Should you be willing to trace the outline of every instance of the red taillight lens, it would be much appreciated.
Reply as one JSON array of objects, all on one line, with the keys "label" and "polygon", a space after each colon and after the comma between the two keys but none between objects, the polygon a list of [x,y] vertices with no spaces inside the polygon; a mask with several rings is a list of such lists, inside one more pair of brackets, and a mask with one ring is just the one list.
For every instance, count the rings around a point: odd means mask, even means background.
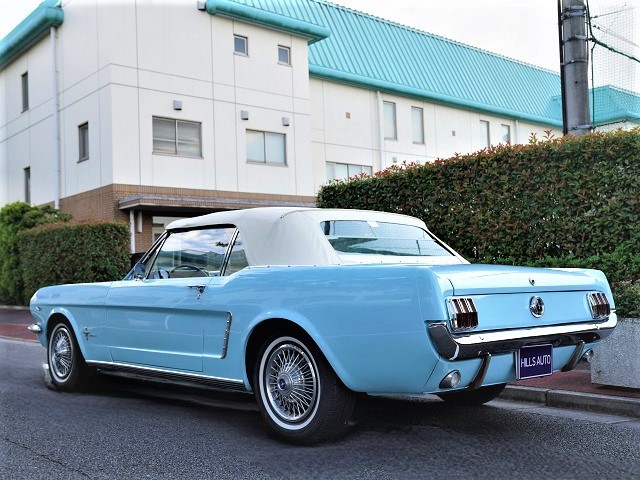
[{"label": "red taillight lens", "polygon": [[452,330],[456,331],[472,329],[478,327],[478,314],[473,299],[465,297],[458,297],[456,298],[451,298],[449,301],[450,321]]},{"label": "red taillight lens", "polygon": [[601,292],[592,292],[587,295],[589,305],[591,312],[593,318],[601,318],[608,317],[611,312],[610,304],[605,294]]}]

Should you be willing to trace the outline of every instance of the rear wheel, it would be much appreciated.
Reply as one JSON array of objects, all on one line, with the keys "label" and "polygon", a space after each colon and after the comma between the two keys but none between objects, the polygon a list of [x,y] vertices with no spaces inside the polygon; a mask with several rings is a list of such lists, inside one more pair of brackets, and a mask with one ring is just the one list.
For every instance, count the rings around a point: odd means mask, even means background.
[{"label": "rear wheel", "polygon": [[59,321],[54,327],[49,338],[47,353],[49,372],[53,385],[59,390],[68,392],[81,390],[87,387],[91,376],[91,369],[86,364],[83,357],[72,329],[67,321]]},{"label": "rear wheel", "polygon": [[335,439],[345,433],[353,410],[354,394],[344,386],[320,351],[310,339],[282,334],[270,338],[264,343],[256,360],[254,379],[254,388],[257,402],[261,413],[272,431],[280,438],[294,443],[309,444]]},{"label": "rear wheel", "polygon": [[455,405],[468,406],[480,405],[488,402],[500,395],[506,386],[506,384],[499,384],[495,385],[484,386],[474,390],[464,390],[438,394],[441,399],[447,402]]}]

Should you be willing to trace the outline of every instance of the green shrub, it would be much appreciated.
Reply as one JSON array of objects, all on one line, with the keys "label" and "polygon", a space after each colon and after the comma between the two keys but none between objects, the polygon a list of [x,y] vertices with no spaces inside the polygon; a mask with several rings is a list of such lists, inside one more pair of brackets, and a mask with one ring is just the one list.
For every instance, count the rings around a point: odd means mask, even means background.
[{"label": "green shrub", "polygon": [[19,254],[19,233],[39,225],[70,220],[71,217],[48,206],[42,207],[35,207],[23,202],[16,202],[5,205],[0,211],[0,300],[14,304],[20,304],[24,302],[23,287]]},{"label": "green shrub", "polygon": [[73,225],[55,225],[39,227],[23,232],[19,235],[20,245],[20,258],[24,283],[25,299],[30,298],[37,289],[49,285],[120,280],[130,268],[129,235],[128,225],[116,223],[85,223]]},{"label": "green shrub", "polygon": [[559,266],[587,266],[603,270],[621,297],[617,302],[622,314],[632,314],[634,301],[629,300],[635,291],[622,285],[636,285],[640,277],[637,254],[640,240],[640,129],[591,134],[577,139],[570,136],[542,143],[534,138],[528,145],[500,146],[426,165],[408,165],[389,169],[373,177],[362,177],[327,184],[318,193],[318,206],[328,208],[356,208],[403,213],[423,219],[435,234],[467,258],[478,262]]}]

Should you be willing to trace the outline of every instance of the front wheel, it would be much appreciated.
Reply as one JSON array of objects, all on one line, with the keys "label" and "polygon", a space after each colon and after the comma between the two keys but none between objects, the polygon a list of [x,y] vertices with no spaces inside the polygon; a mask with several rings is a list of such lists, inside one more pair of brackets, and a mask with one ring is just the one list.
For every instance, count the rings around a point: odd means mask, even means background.
[{"label": "front wheel", "polygon": [[254,379],[254,390],[260,411],[272,431],[280,438],[297,444],[311,444],[339,438],[347,429],[354,403],[354,394],[344,386],[320,351],[310,339],[302,339],[292,336],[278,335],[265,342],[257,358]]},{"label": "front wheel", "polygon": [[47,353],[49,372],[53,385],[59,390],[68,392],[82,390],[88,385],[91,375],[91,371],[85,362],[72,329],[66,321],[61,321],[54,326],[49,339]]},{"label": "front wheel", "polygon": [[472,406],[484,404],[494,399],[501,394],[507,384],[497,384],[495,385],[484,386],[473,390],[464,390],[438,394],[441,399],[451,404],[465,406]]}]

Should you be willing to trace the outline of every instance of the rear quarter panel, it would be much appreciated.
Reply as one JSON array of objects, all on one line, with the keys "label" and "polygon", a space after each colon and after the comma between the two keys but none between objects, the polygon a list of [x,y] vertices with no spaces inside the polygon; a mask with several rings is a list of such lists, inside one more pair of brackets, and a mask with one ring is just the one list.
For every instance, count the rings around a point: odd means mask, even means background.
[{"label": "rear quarter panel", "polygon": [[217,285],[207,291],[208,309],[216,311],[227,309],[233,314],[229,348],[229,370],[218,373],[232,378],[245,373],[244,353],[249,335],[258,324],[267,319],[282,318],[298,324],[314,339],[342,381],[352,390],[372,393],[419,392],[437,363],[438,357],[426,332],[425,319],[445,319],[445,309],[440,286],[427,268],[404,265],[395,266],[383,265],[353,266],[251,268],[232,276],[225,284]]}]

